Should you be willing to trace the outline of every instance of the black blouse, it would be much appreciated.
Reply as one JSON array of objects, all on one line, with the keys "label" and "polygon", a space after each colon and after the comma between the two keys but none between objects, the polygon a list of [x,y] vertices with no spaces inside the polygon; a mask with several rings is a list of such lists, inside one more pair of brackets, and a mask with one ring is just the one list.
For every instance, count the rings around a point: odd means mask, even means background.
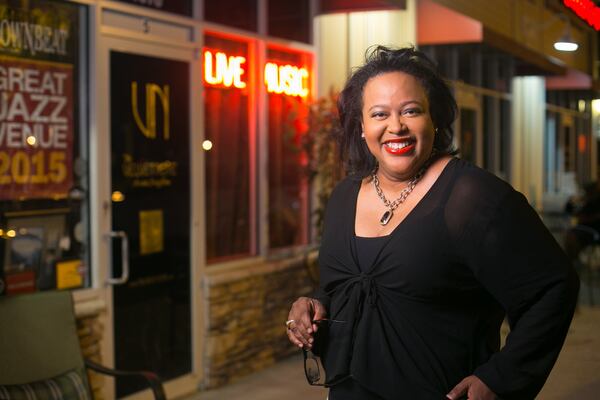
[{"label": "black blouse", "polygon": [[[503,399],[533,399],[543,385],[557,357],[567,332],[576,303],[579,281],[566,256],[523,196],[497,177],[460,159],[452,159],[429,191],[394,231],[386,237],[381,249],[364,271],[359,266],[354,227],[356,202],[361,182],[353,177],[347,178],[336,187],[328,204],[320,253],[321,287],[319,298],[328,309],[330,318],[347,322],[330,325],[322,352],[328,383],[333,384],[349,376],[362,387],[384,399],[441,399],[466,376],[475,374]],[[511,329],[506,345],[500,350],[500,325],[506,313]]]},{"label": "black blouse", "polygon": [[368,270],[373,263],[375,259],[387,241],[387,236],[377,237],[362,237],[356,236],[355,238],[357,250],[358,263],[359,267],[363,272]]}]

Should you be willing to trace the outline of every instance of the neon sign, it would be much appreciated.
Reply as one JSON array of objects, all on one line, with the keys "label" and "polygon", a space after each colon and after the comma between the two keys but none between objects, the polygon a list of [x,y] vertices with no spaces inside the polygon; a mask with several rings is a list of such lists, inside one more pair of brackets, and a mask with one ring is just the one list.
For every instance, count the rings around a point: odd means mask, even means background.
[{"label": "neon sign", "polygon": [[226,87],[234,86],[234,87],[242,89],[246,87],[246,83],[242,79],[242,75],[244,75],[245,71],[243,67],[246,62],[246,58],[241,56],[228,56],[222,52],[217,52],[214,54],[209,50],[205,50],[204,55],[204,77],[206,82],[211,85],[222,85]]},{"label": "neon sign", "polygon": [[[229,56],[225,53],[220,51],[204,50],[204,80],[207,84],[215,86],[234,87],[242,89],[246,87],[246,82],[244,82],[246,58],[241,56]],[[306,98],[309,92],[308,85],[309,71],[305,68],[301,68],[287,64],[283,66],[273,62],[269,62],[265,64],[264,73],[264,82],[269,93],[283,94],[291,96]]]},{"label": "neon sign", "polygon": [[265,83],[267,87],[267,91],[270,93],[284,94],[292,96],[299,96],[305,98],[308,94],[308,89],[306,85],[308,78],[308,71],[304,68],[300,68],[290,65],[278,65],[274,63],[266,63],[264,71]]},{"label": "neon sign", "polygon": [[570,9],[576,13],[579,17],[585,21],[596,30],[600,30],[600,8],[593,1],[589,0],[563,0],[563,4]]}]

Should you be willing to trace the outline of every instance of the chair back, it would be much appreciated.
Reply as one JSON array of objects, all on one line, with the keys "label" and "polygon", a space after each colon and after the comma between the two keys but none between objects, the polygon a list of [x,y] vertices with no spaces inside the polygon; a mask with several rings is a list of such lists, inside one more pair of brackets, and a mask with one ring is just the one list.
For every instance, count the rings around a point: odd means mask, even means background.
[{"label": "chair back", "polygon": [[67,291],[50,291],[6,297],[0,297],[0,384],[7,385],[18,384],[51,378],[64,373],[75,368],[84,368],[84,363],[79,342],[71,293]]}]

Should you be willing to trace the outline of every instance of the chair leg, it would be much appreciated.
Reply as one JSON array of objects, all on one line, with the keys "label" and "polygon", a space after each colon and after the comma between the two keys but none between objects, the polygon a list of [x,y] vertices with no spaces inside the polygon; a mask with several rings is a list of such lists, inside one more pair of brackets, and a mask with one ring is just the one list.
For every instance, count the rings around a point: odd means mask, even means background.
[{"label": "chair leg", "polygon": [[590,306],[594,306],[593,282],[593,274],[592,261],[593,263],[592,257],[593,257],[590,251],[590,255],[588,256],[587,271],[587,278],[588,294],[590,305]]},{"label": "chair leg", "polygon": [[589,295],[590,305],[593,306],[594,306],[594,302],[593,285],[593,280],[592,273],[591,269],[588,269],[588,285]]}]

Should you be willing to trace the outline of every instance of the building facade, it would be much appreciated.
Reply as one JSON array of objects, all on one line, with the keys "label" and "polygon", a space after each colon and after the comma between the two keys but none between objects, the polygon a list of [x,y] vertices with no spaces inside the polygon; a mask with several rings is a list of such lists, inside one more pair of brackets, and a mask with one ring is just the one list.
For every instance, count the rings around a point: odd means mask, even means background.
[{"label": "building facade", "polygon": [[[597,50],[596,32],[561,2],[502,0],[491,10],[488,2],[413,0],[300,1],[240,0],[203,1],[121,0],[0,0],[0,295],[12,296],[43,290],[72,290],[85,354],[118,369],[151,369],[164,378],[169,398],[217,386],[267,366],[297,351],[286,339],[283,323],[293,299],[312,293],[317,281],[308,256],[318,243],[312,224],[316,201],[307,172],[306,140],[311,103],[341,88],[352,67],[359,65],[370,44],[416,45],[435,59],[451,82],[461,110],[456,125],[456,144],[462,156],[510,181],[540,211],[554,209],[580,185],[597,177],[598,112],[594,109]],[[146,398],[138,386],[92,377],[98,398]],[[580,48],[567,56],[552,49],[552,43],[567,25]]]}]

